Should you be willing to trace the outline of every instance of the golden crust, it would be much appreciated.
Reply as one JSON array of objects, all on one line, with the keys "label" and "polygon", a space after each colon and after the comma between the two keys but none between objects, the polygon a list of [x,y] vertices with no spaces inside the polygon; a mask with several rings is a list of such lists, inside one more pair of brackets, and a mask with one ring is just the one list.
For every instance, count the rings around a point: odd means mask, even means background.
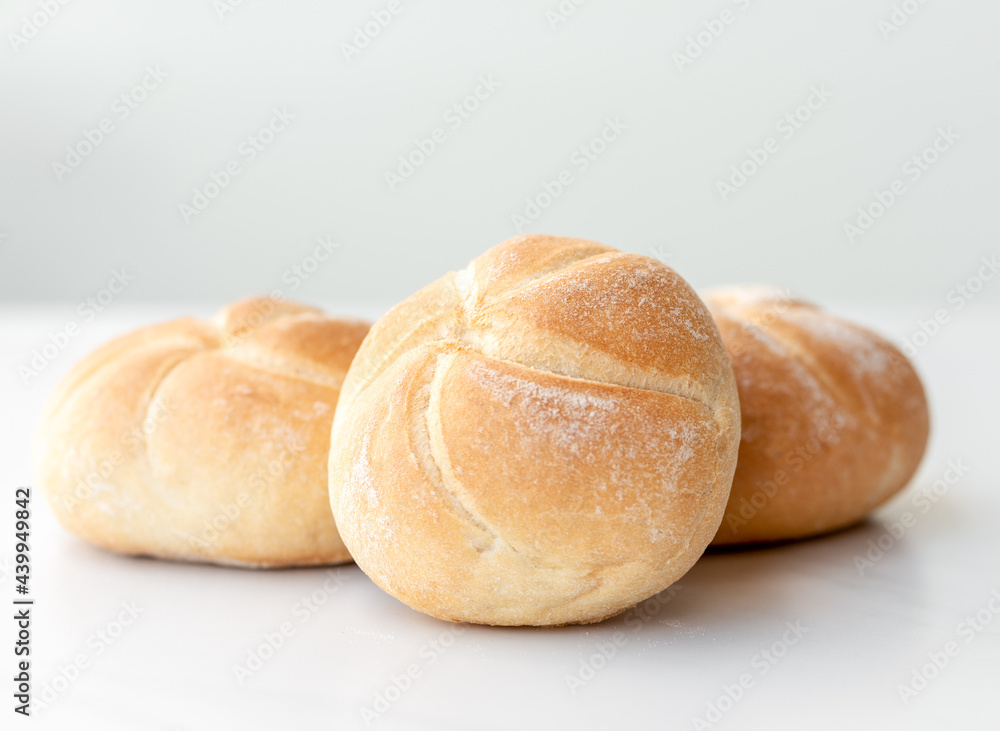
[{"label": "golden crust", "polygon": [[909,361],[889,341],[866,329],[767,287],[736,287],[706,292],[705,299],[717,322],[736,374],[742,413],[742,435],[737,468],[725,516],[713,546],[772,541],[806,537],[848,526],[864,518],[905,486],[920,463],[928,439],[929,417],[923,386]]},{"label": "golden crust", "polygon": [[503,625],[555,625],[600,621],[660,591],[685,573],[704,550],[720,522],[735,464],[739,433],[739,409],[732,371],[714,323],[701,301],[676,273],[656,261],[586,241],[526,235],[503,243],[398,305],[372,328],[346,378],[333,430],[330,467],[331,501],[344,539],[359,565],[384,589],[416,609],[444,619]]},{"label": "golden crust", "polygon": [[369,326],[365,323],[332,319],[312,308],[268,299],[250,299],[225,307],[211,323],[186,318],[145,328],[107,344],[76,365],[55,390],[43,415],[34,449],[37,478],[59,520],[76,535],[111,550],[176,559],[263,567],[334,563],[351,560],[329,510],[326,473],[330,428],[344,375]]}]

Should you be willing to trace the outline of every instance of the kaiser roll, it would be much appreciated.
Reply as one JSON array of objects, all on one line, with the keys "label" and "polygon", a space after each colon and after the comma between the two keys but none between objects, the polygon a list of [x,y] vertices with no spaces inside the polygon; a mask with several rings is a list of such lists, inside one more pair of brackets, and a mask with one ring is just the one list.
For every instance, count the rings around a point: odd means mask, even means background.
[{"label": "kaiser roll", "polygon": [[716,533],[728,495],[739,442],[739,409],[733,373],[713,320],[701,300],[675,271],[652,259],[583,240],[533,235],[508,240],[408,298],[380,319],[362,345],[344,384],[331,438],[330,481],[332,506],[342,535],[357,563],[379,586],[414,608],[442,619],[499,625],[554,625],[595,622],[618,613],[667,587],[690,568]]},{"label": "kaiser roll", "polygon": [[929,426],[928,408],[921,382],[905,356],[887,340],[868,330],[769,287],[735,287],[711,291],[705,296],[725,342],[737,379],[742,417],[742,434],[737,468],[727,510],[713,545],[761,542],[806,537],[845,527],[862,519],[904,487],[915,472],[925,449]]},{"label": "kaiser roll", "polygon": [[344,375],[368,328],[367,324],[328,318],[315,309],[272,299],[255,299],[225,307],[211,323],[190,318],[147,327],[109,343],[76,365],[59,385],[44,413],[36,442],[35,458],[38,480],[59,520],[71,531],[89,542],[120,552],[186,560],[262,567],[332,563],[350,560],[329,508],[326,468],[331,424]]}]

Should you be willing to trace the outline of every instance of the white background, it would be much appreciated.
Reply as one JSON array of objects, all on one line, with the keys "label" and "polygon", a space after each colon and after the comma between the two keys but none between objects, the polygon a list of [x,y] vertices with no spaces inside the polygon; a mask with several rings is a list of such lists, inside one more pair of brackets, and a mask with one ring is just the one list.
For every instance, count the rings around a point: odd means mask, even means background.
[{"label": "white background", "polygon": [[[252,571],[119,557],[91,547],[61,530],[37,489],[33,494],[33,669],[36,699],[56,698],[32,720],[15,725],[5,684],[2,728],[197,731],[224,729],[404,729],[453,730],[645,728],[688,729],[745,673],[754,683],[713,730],[996,729],[1000,710],[1000,599],[1000,477],[996,417],[1000,409],[999,308],[975,302],[954,317],[917,355],[933,408],[932,445],[913,484],[864,525],[828,537],[764,549],[708,554],[670,590],[641,604],[640,610],[598,625],[555,629],[470,627],[454,636],[455,626],[420,614],[379,590],[353,565],[336,569],[344,585],[334,594],[323,595],[327,569]],[[0,464],[4,465],[7,538],[0,537],[0,598],[8,608],[13,592],[13,488],[32,484],[27,462],[31,426],[44,398],[78,355],[140,324],[166,319],[183,304],[130,308],[100,318],[67,353],[27,387],[7,377],[0,385],[4,414],[0,436]],[[60,307],[0,309],[0,368],[9,373],[13,358],[60,316]],[[897,338],[913,326],[912,309],[840,306],[836,309]],[[235,670],[287,621],[295,629],[274,655],[241,684]],[[415,664],[420,677],[368,728],[361,718],[399,675]],[[960,651],[915,697],[902,698],[899,692],[951,641]],[[628,640],[574,695],[569,682],[618,632]],[[789,621],[808,630],[773,666],[761,653],[783,639]],[[97,633],[114,631],[123,603],[135,603],[142,613],[107,646]],[[0,620],[0,664],[12,670],[13,621]],[[301,601],[319,590],[323,605],[301,621]],[[65,686],[59,679],[80,654],[88,666]],[[896,540],[889,529],[909,511],[916,522]],[[987,624],[968,641],[968,617],[984,612]],[[965,472],[953,486],[942,483],[955,460]]]},{"label": "white background", "polygon": [[[815,298],[932,296],[965,278],[979,255],[995,250],[1000,221],[986,212],[997,201],[1000,152],[998,88],[1000,5],[989,0],[928,1],[896,32],[884,39],[877,24],[893,14],[890,0],[850,0],[822,4],[769,0],[688,3],[586,2],[553,29],[545,14],[559,2],[408,2],[360,54],[347,61],[341,48],[384,2],[246,1],[220,20],[211,0],[68,3],[31,39],[13,51],[8,33],[18,33],[38,0],[6,0],[1,7],[0,119],[0,298],[79,300],[102,287],[113,268],[126,265],[136,276],[129,299],[225,301],[282,285],[281,274],[309,252],[317,235],[331,235],[343,250],[294,294],[316,301],[396,301],[516,232],[511,219],[602,127],[606,117],[618,117],[629,128],[531,225],[531,230],[584,237],[645,254],[654,246],[697,287],[749,280],[787,285]],[[842,227],[949,125],[962,137],[852,246]],[[185,224],[178,210],[270,117],[276,105],[297,117],[200,215]],[[492,75],[501,86],[401,186],[390,192],[384,175],[476,87],[479,75]],[[716,185],[771,135],[781,149],[725,204]],[[72,172],[59,181],[52,167],[104,117],[111,117],[117,128]],[[775,131],[777,121],[804,103],[813,85],[825,85],[833,95],[788,141]],[[124,121],[113,114],[112,103],[141,80],[148,64],[170,74]],[[682,71],[673,56],[725,9],[734,21]]]},{"label": "white background", "polygon": [[[1000,279],[976,281],[982,257],[998,254],[1000,4],[930,0],[886,39],[877,25],[894,13],[890,0],[821,4],[771,0],[693,3],[585,2],[555,27],[546,15],[559,2],[407,2],[362,52],[347,60],[342,48],[385,2],[245,2],[222,17],[211,2],[68,2],[27,43],[15,40],[40,3],[6,0],[0,7],[0,447],[5,499],[32,480],[26,458],[40,404],[72,363],[105,340],[137,326],[187,313],[208,315],[221,302],[276,289],[334,312],[376,317],[395,302],[517,231],[512,218],[566,167],[576,178],[527,229],[577,236],[660,257],[699,287],[743,281],[774,282],[876,328],[898,343],[917,342],[916,360],[932,403],[931,447],[911,487],[865,525],[827,538],[763,550],[708,555],[680,583],[678,594],[638,627],[626,616],[598,626],[555,630],[468,628],[444,654],[427,648],[454,630],[383,595],[353,566],[338,569],[344,584],[242,685],[232,672],[325,581],[325,569],[253,572],[121,558],[90,548],[62,531],[36,492],[33,509],[34,671],[38,692],[82,652],[91,663],[46,710],[18,727],[127,729],[364,728],[361,713],[412,663],[421,675],[372,728],[689,728],[745,672],[755,683],[714,728],[997,728],[1000,669],[1000,617],[965,645],[957,627],[1000,591],[1000,474],[995,416],[1000,409]],[[946,474],[948,460],[964,460],[970,471],[868,570],[855,561]],[[199,215],[185,223],[179,208],[232,158],[244,169]],[[898,177],[907,190],[853,243],[843,227]],[[953,639],[962,649],[916,698],[905,704],[898,688]],[[725,202],[716,186],[770,136],[780,148]],[[394,191],[385,176],[438,126],[449,137]],[[266,124],[276,107],[296,117],[253,162],[238,154],[240,142]],[[583,173],[570,162],[575,150],[599,133],[610,116],[628,127]],[[17,370],[71,321],[81,330],[38,375],[26,383]],[[53,168],[106,116],[116,125],[89,156],[60,180]],[[726,9],[734,19],[693,62],[679,69],[675,54]],[[620,630],[628,640],[577,694],[566,681]],[[499,88],[455,130],[443,116],[476,88],[480,76],[493,77]],[[169,74],[124,120],[112,104],[142,79],[149,65]],[[788,140],[775,128],[779,120],[806,102],[814,85],[833,94]],[[960,138],[915,180],[903,168],[945,128]],[[781,638],[788,621],[810,629],[764,676],[754,660]],[[144,612],[99,656],[91,639],[134,600]],[[133,279],[93,320],[81,316],[77,304],[100,294],[116,270]],[[12,597],[12,536],[0,539],[2,602]],[[318,236],[336,241],[335,253],[302,278]],[[3,621],[0,667],[13,669],[11,620]],[[948,319],[931,338],[918,334],[938,310]]]}]

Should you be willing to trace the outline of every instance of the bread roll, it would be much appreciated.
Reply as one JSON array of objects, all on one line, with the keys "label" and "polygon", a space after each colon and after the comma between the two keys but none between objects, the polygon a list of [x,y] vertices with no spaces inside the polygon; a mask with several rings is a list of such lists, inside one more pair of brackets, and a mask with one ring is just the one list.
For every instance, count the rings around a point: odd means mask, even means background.
[{"label": "bread roll", "polygon": [[705,296],[730,355],[738,383],[742,417],[742,436],[736,473],[724,520],[712,544],[721,545],[783,540],[816,535],[858,522],[904,487],[915,472],[925,449],[929,429],[928,408],[920,380],[905,356],[887,340],[870,331],[768,287],[735,287],[708,292]]},{"label": "bread roll", "polygon": [[510,239],[482,255],[461,272],[448,274],[395,307],[374,326],[347,375],[333,429],[330,469],[332,506],[343,537],[357,563],[382,588],[414,608],[442,619],[499,625],[553,625],[594,622],[616,614],[667,587],[689,569],[715,535],[728,494],[739,442],[739,413],[734,377],[716,328],[704,304],[677,273],[654,260],[583,240],[533,235]]},{"label": "bread roll", "polygon": [[326,468],[331,424],[344,374],[369,327],[364,323],[331,319],[314,309],[268,299],[243,301],[223,309],[212,322],[184,319],[141,329],[107,344],[76,365],[57,388],[44,413],[36,442],[36,469],[39,482],[60,521],[80,538],[119,552],[185,560],[264,567],[334,563],[350,560],[329,508]]}]

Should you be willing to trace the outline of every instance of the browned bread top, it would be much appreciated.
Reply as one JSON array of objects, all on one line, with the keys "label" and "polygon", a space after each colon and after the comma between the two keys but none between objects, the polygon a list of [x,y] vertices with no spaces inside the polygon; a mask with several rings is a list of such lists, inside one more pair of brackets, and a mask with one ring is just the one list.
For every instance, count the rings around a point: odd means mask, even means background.
[{"label": "browned bread top", "polygon": [[443,618],[494,624],[558,624],[595,621],[614,614],[666,587],[689,568],[714,534],[728,493],[738,440],[738,406],[732,371],[715,326],[704,304],[676,272],[654,260],[583,240],[525,235],[503,243],[405,300],[374,325],[347,376],[334,425],[331,454],[331,500],[343,535],[357,562],[380,586],[417,609]]},{"label": "browned bread top", "polygon": [[210,322],[187,318],[143,328],[103,346],[74,367],[57,388],[43,414],[35,449],[38,478],[61,522],[88,541],[119,551],[181,559],[268,566],[349,560],[328,507],[326,469],[330,428],[341,384],[352,357],[369,327],[364,323],[331,319],[315,309],[273,299],[252,299],[229,305]]},{"label": "browned bread top", "polygon": [[715,545],[779,540],[813,535],[856,523],[906,485],[918,466],[928,438],[929,421],[926,398],[919,378],[905,356],[887,340],[873,332],[771,287],[747,286],[710,291],[705,295],[729,352],[739,388],[742,417],[742,436],[738,463],[729,505]]}]

